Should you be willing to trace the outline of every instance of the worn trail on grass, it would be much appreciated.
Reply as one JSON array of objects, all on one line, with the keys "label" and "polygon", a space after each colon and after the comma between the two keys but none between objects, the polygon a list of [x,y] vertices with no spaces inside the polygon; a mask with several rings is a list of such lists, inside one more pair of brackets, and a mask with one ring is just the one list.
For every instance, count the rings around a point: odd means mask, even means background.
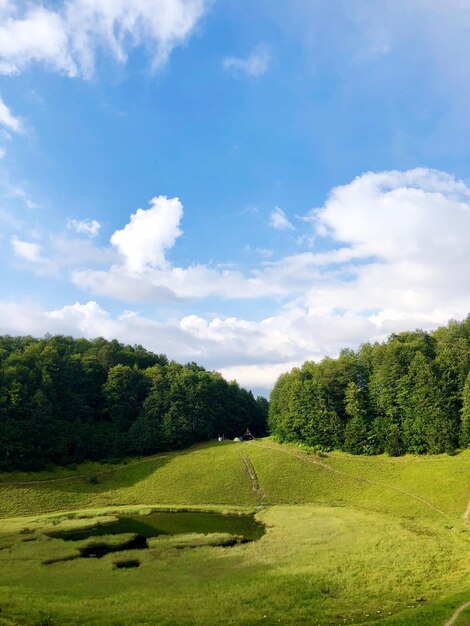
[{"label": "worn trail on grass", "polygon": [[[46,484],[84,479],[89,478],[90,473],[50,479],[41,479],[26,481],[0,481],[0,487],[5,486],[22,486]],[[161,454],[125,464],[117,466],[111,469],[94,472],[92,474],[98,476],[113,473],[117,471],[155,460],[161,459],[170,456],[169,454]]]},{"label": "worn trail on grass", "polygon": [[266,496],[264,491],[260,485],[256,472],[252,463],[250,459],[246,457],[241,457],[247,471],[249,477],[251,481],[253,490],[257,495],[260,499],[264,499]]},{"label": "worn trail on grass", "polygon": [[467,521],[469,520],[470,516],[470,500],[469,500],[466,511],[465,512],[463,516],[464,520]]},{"label": "worn trail on grass", "polygon": [[470,602],[467,602],[462,605],[456,609],[451,618],[446,622],[444,626],[451,626],[456,622],[460,615],[466,608],[470,607]]},{"label": "worn trail on grass", "polygon": [[448,520],[452,519],[447,514],[440,510],[423,498],[412,493],[395,486],[347,473],[336,469],[330,466],[326,463],[289,450],[270,445],[251,442],[251,445],[288,454],[295,457],[304,462],[319,466],[321,468],[336,474],[355,480],[376,485],[393,490],[408,496],[424,504],[428,507],[441,515]]}]

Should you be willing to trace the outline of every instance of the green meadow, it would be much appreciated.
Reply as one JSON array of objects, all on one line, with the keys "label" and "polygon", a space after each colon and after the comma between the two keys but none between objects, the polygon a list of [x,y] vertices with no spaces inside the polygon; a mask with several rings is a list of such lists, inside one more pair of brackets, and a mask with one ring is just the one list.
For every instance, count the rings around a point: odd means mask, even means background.
[{"label": "green meadow", "polygon": [[[292,445],[281,445],[266,439],[247,443],[210,443],[182,451],[114,464],[85,463],[73,469],[52,469],[35,473],[9,473],[0,476],[0,624],[42,625],[227,624],[288,624],[297,625],[364,624],[444,626],[458,608],[470,599],[470,523],[464,519],[470,496],[470,451],[453,456],[356,457],[343,453],[315,454]],[[227,533],[191,533],[151,538],[148,549],[111,552],[100,558],[74,558],[94,540],[67,541],[49,536],[54,532],[108,524],[124,513],[144,518],[155,509],[252,513],[267,529],[260,539],[246,543],[231,541]],[[101,534],[99,540],[114,545],[132,537]],[[470,607],[459,613],[454,625],[470,625]],[[119,568],[120,562],[137,562],[139,567]]]}]

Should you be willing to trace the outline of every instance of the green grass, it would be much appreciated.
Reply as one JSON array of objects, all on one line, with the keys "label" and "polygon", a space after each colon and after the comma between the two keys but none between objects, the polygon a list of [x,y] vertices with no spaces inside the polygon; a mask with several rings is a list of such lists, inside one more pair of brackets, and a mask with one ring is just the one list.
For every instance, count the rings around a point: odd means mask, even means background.
[{"label": "green grass", "polygon": [[[433,519],[438,515],[433,506],[452,519],[461,519],[470,495],[470,452],[455,456],[415,457],[356,457],[342,453],[330,453],[326,459],[308,455],[293,446],[280,446],[269,440],[263,440],[262,447],[252,443],[236,444],[210,444],[121,466],[108,467],[100,474],[93,468],[99,482],[94,486],[87,480],[90,464],[80,465],[73,474],[86,477],[70,480],[70,471],[67,480],[37,484],[0,484],[0,518],[92,507],[143,504],[192,505],[257,505],[259,498],[252,488],[241,457],[250,457],[266,496],[263,503],[319,503],[354,506],[374,511]],[[322,466],[311,464],[312,459],[328,465],[336,471],[327,471]],[[397,488],[424,499],[426,503],[400,492]],[[34,480],[36,475],[28,475],[26,480]],[[384,483],[372,484],[360,479]],[[62,470],[58,470],[58,478],[62,477]],[[48,472],[48,479],[55,477]]]},{"label": "green grass", "polygon": [[[203,504],[219,504],[248,505],[256,504],[257,499],[246,476],[246,470],[241,459],[241,451],[233,443],[219,446],[200,446],[187,451],[165,455],[120,467],[115,467],[113,471],[100,474],[95,472],[99,482],[94,486],[85,478],[40,484],[0,485],[0,517],[7,517],[88,507],[107,506],[126,504],[169,504],[180,505]],[[83,474],[82,468],[78,466],[76,474]]]},{"label": "green grass", "polygon": [[[39,624],[40,611],[52,617],[56,626],[67,624],[111,625],[158,624],[162,625],[237,624],[368,624],[430,626],[444,624],[456,607],[470,600],[470,525],[462,520],[470,495],[470,453],[449,457],[357,457],[335,452],[322,459],[292,446],[280,446],[268,439],[257,443],[200,445],[189,450],[117,466],[97,468],[96,464],[32,475],[2,476],[0,495],[0,624]],[[267,533],[257,542],[229,547],[208,545],[221,543],[220,537],[196,535],[151,540],[150,550],[134,550],[110,554],[101,559],[82,559],[45,566],[41,562],[70,554],[80,546],[48,537],[44,533],[110,520],[121,511],[148,513],[152,507],[227,511],[258,510],[257,517],[267,525]],[[251,460],[264,496],[254,490],[243,457]],[[113,570],[115,560],[138,559],[142,563],[137,569]],[[461,614],[456,626],[470,625],[470,610]],[[94,473],[100,482],[93,486],[86,478],[71,478]],[[61,480],[32,484],[19,483],[38,479]]]},{"label": "green grass", "polygon": [[470,626],[470,607],[469,607],[465,609],[456,622],[455,621],[456,626]]},{"label": "green grass", "polygon": [[250,456],[268,499],[274,502],[300,503],[311,502],[339,505],[350,505],[364,509],[410,517],[415,516],[419,518],[461,520],[470,496],[470,451],[452,457],[445,455],[424,457],[408,456],[396,458],[385,456],[359,457],[342,453],[330,453],[324,458],[309,455],[292,445],[278,445],[266,439],[260,446],[254,444]]}]

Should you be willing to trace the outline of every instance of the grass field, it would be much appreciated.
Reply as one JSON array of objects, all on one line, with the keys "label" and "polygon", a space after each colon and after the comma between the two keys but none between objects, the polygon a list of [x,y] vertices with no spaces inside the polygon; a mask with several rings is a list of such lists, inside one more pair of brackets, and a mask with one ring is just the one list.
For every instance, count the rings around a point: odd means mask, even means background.
[{"label": "grass field", "polygon": [[[62,469],[33,474],[0,475],[0,623],[33,625],[228,624],[369,624],[431,626],[445,624],[456,608],[470,600],[470,524],[463,519],[470,496],[470,452],[455,456],[413,457],[353,457],[340,452],[321,457],[267,439],[256,442],[201,445],[188,450],[147,459],[132,459],[125,465],[84,464],[73,470]],[[92,524],[95,516],[111,516],[122,510],[145,514],[153,507],[180,508],[227,511],[256,511],[256,517],[268,527],[265,535],[255,542],[228,547],[221,546],[209,536],[185,536],[179,546],[173,537],[152,539],[149,550],[119,552],[119,558],[138,559],[141,563],[137,569],[114,570],[115,552],[100,559],[80,559],[44,566],[43,561],[70,555],[70,543],[46,536],[48,530]],[[457,626],[470,626],[470,607],[458,615]]]}]

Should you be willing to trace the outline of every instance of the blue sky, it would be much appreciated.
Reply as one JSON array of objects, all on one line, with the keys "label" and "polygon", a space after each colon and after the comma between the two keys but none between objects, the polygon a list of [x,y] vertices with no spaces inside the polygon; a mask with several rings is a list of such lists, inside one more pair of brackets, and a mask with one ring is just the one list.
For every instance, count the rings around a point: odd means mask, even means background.
[{"label": "blue sky", "polygon": [[0,0],[0,253],[1,268],[0,325],[1,333],[42,335],[47,332],[112,337],[152,349],[182,361],[195,360],[265,394],[279,373],[297,364],[408,328],[431,328],[469,313],[470,251],[469,103],[470,2],[466,0],[325,0],[227,1],[187,0],[58,0],[49,2]]}]

